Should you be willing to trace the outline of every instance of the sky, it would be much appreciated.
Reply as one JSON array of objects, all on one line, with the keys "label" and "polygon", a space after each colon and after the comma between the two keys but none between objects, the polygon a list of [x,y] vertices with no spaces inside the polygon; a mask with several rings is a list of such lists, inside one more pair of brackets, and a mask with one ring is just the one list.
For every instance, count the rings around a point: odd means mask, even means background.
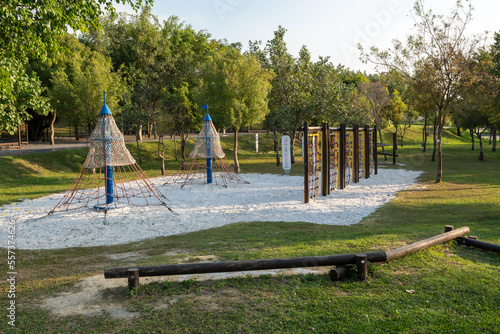
[{"label": "sky", "polygon": [[[285,39],[289,52],[296,57],[301,47],[305,45],[311,53],[314,62],[319,56],[328,57],[333,64],[340,64],[351,69],[375,73],[373,64],[363,64],[359,59],[358,42],[366,49],[375,46],[381,49],[388,49],[395,38],[402,40],[412,32],[414,21],[410,14],[414,4],[413,0],[257,0],[156,0],[151,11],[162,22],[172,16],[176,16],[196,30],[206,30],[215,39],[226,39],[229,43],[241,42],[245,51],[249,41],[262,41],[262,47],[273,38],[273,34],[281,24],[286,30]],[[495,32],[500,31],[500,21],[497,16],[500,11],[500,1],[488,0],[472,0],[474,18],[468,27],[468,34],[482,34],[488,30],[490,36]],[[423,5],[435,13],[448,15],[457,0],[426,0]],[[116,9],[120,12],[132,12],[129,8],[117,4]]]}]

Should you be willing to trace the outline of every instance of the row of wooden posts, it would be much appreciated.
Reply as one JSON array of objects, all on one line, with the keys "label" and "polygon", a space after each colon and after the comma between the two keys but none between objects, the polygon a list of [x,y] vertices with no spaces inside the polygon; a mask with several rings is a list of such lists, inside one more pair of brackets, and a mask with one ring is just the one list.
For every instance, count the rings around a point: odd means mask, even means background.
[{"label": "row of wooden posts", "polygon": [[378,143],[377,126],[371,128],[367,125],[360,127],[356,125],[349,129],[344,123],[337,127],[330,127],[328,123],[323,123],[321,127],[310,127],[306,121],[301,129],[303,133],[302,143],[304,170],[304,202],[308,203],[310,199],[320,195],[327,196],[336,189],[343,189],[352,182],[357,184],[361,178],[367,178],[378,173],[378,155],[392,156],[392,162],[396,165],[396,158],[397,142],[396,133],[393,133],[392,144],[392,153],[385,152],[378,152],[378,147],[385,146]]},{"label": "row of wooden posts", "polygon": [[321,127],[310,127],[306,121],[302,129],[303,133],[304,192],[304,202],[308,203],[310,199],[319,196],[320,190],[322,195],[327,196],[335,189],[344,189],[350,182],[357,183],[362,178],[368,178],[373,174],[378,174],[377,149],[377,127],[371,128],[367,124],[363,127],[355,126],[349,129],[344,123],[337,127],[330,127],[328,123],[323,123]]}]

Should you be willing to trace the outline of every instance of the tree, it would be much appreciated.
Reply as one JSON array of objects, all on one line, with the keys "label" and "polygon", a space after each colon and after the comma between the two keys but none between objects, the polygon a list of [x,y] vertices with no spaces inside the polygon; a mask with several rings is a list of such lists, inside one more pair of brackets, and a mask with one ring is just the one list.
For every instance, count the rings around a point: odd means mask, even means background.
[{"label": "tree", "polygon": [[381,110],[388,105],[390,101],[390,96],[386,86],[382,83],[378,81],[376,82],[370,81],[368,82],[361,82],[358,88],[359,93],[367,99],[369,107],[370,107],[372,122],[376,125],[379,132],[379,136],[382,146],[383,151],[385,152],[385,149],[383,145],[382,129],[385,128],[387,123]]},{"label": "tree", "polygon": [[475,81],[475,74],[465,65],[474,55],[475,50],[480,41],[478,37],[466,37],[465,31],[472,18],[472,7],[469,0],[464,1],[465,5],[459,0],[449,16],[436,15],[431,11],[426,12],[423,0],[416,0],[412,13],[415,23],[416,30],[414,34],[409,36],[405,46],[400,40],[394,40],[392,49],[381,51],[373,46],[369,55],[362,51],[362,56],[365,61],[370,61],[389,69],[398,71],[407,78],[421,85],[436,108],[437,118],[436,141],[437,141],[438,161],[436,182],[441,182],[443,169],[442,148],[442,143],[441,139],[442,131],[447,122],[450,111],[450,106],[459,97],[463,87]]},{"label": "tree", "polygon": [[172,116],[171,131],[180,135],[181,139],[181,149],[182,165],[184,168],[186,161],[186,145],[188,137],[190,131],[196,130],[201,126],[203,118],[197,117],[200,110],[198,104],[197,94],[199,94],[200,88],[202,81],[202,69],[207,59],[213,55],[214,51],[214,45],[209,44],[209,39],[210,35],[204,31],[200,31],[196,32],[192,27],[181,22],[174,16],[164,22],[162,30],[162,39],[166,42],[171,58],[167,66],[164,70],[165,76],[162,104],[164,112],[168,112]]},{"label": "tree", "polygon": [[106,103],[115,114],[119,113],[119,101],[123,94],[125,89],[121,83],[121,78],[119,73],[113,71],[110,59],[105,57],[97,51],[92,51],[71,35],[67,35],[61,38],[61,44],[64,55],[62,60],[52,76],[51,103],[58,114],[75,126],[75,131],[78,140],[78,127],[85,124],[90,132],[94,126],[103,103],[103,90],[107,92]]},{"label": "tree", "polygon": [[142,140],[142,129],[143,123],[147,123],[147,131],[149,138],[153,132],[156,117],[160,110],[165,91],[165,82],[168,78],[167,72],[171,59],[170,52],[167,45],[168,41],[163,38],[161,25],[156,17],[151,12],[151,7],[147,6],[137,15],[121,14],[117,16],[109,15],[102,19],[103,30],[92,29],[89,34],[84,35],[79,39],[94,50],[101,52],[111,58],[115,71],[120,71],[123,75],[131,93],[130,98],[125,104],[123,122],[134,129],[138,140]]},{"label": "tree", "polygon": [[[14,1],[4,1],[0,6],[0,75],[0,90],[2,126],[7,131],[12,132],[12,129],[31,118],[31,114],[27,112],[27,108],[38,114],[46,115],[49,110],[46,97],[41,94],[42,88],[40,83],[33,74],[26,71],[25,67],[29,58],[47,59],[48,50],[58,47],[57,39],[70,28],[74,31],[86,31],[89,26],[96,28],[100,26],[99,19],[104,10],[114,13],[113,0],[91,0],[76,3],[68,0],[54,1],[50,0],[30,1]],[[119,2],[130,4],[135,10],[142,5],[143,0],[119,0]],[[152,0],[145,0],[144,3],[152,3]]]},{"label": "tree", "polygon": [[406,104],[402,100],[398,90],[394,90],[391,96],[388,104],[384,107],[382,111],[384,118],[392,122],[395,128],[397,134],[399,134],[401,138],[401,146],[403,146],[403,141],[404,133],[406,130],[406,126],[401,127],[405,120],[407,108]]},{"label": "tree", "polygon": [[488,74],[487,79],[489,91],[490,101],[490,117],[491,129],[493,133],[493,141],[492,150],[496,152],[496,142],[497,132],[500,127],[500,57],[500,33],[496,32],[494,35],[494,41],[489,50],[490,65],[486,72]]},{"label": "tree", "polygon": [[294,156],[295,138],[294,133],[295,123],[292,113],[292,93],[295,84],[294,79],[294,60],[292,56],[288,51],[284,37],[287,30],[280,25],[274,33],[274,39],[267,41],[265,48],[261,51],[257,49],[255,44],[250,49],[252,53],[260,62],[263,67],[274,72],[275,76],[272,78],[271,87],[268,98],[268,104],[270,111],[268,114],[269,119],[265,120],[267,124],[272,124],[275,122],[280,122],[273,127],[273,132],[275,129],[279,133],[291,132],[292,146],[291,163],[295,162]]},{"label": "tree", "polygon": [[14,59],[7,59],[0,57],[0,132],[6,132],[13,134],[18,126],[22,125],[31,118],[29,111],[32,110],[40,114],[47,114],[50,109],[48,100],[43,94],[43,90],[35,73],[28,74],[25,70],[23,64]]},{"label": "tree", "polygon": [[271,87],[272,72],[262,68],[257,60],[249,54],[242,55],[235,47],[222,45],[218,52],[207,64],[204,71],[203,100],[210,106],[212,119],[216,127],[234,128],[234,166],[236,174],[240,172],[240,167],[238,159],[238,132],[241,128],[263,120],[269,110],[268,106],[267,97]]}]

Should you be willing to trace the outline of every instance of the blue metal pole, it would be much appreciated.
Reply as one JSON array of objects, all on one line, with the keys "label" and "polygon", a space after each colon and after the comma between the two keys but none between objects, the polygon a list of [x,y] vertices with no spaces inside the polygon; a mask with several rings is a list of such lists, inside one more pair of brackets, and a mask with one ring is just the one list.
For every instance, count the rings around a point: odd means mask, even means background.
[{"label": "blue metal pole", "polygon": [[[104,141],[103,146],[103,150],[105,165],[105,185],[106,201],[106,205],[112,204],[114,201],[114,194],[113,173],[112,158],[111,135],[111,131],[106,127],[110,124],[104,118],[102,126],[102,136]],[[112,117],[111,111],[109,109],[106,104],[105,95],[104,91],[104,104],[102,108],[100,113],[101,117],[105,118]]]},{"label": "blue metal pole", "polygon": [[207,155],[206,160],[207,182],[208,184],[212,184],[213,180],[212,155],[210,131],[210,122],[212,121],[208,113],[208,105],[203,105],[202,108],[207,110],[207,112],[204,120],[205,126],[205,133],[206,145]]}]

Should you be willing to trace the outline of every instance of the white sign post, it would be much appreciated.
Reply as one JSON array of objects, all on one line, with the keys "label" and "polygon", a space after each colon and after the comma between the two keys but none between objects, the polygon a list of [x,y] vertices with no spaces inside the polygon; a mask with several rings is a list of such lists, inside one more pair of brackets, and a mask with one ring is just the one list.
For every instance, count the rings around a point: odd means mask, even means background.
[{"label": "white sign post", "polygon": [[256,132],[255,137],[256,153],[260,152],[259,151],[258,148],[259,150],[259,141],[258,132],[257,134]]},{"label": "white sign post", "polygon": [[283,137],[282,135],[282,166],[286,175],[289,175],[289,173],[291,169],[291,151],[290,138],[288,135],[284,135]]}]

